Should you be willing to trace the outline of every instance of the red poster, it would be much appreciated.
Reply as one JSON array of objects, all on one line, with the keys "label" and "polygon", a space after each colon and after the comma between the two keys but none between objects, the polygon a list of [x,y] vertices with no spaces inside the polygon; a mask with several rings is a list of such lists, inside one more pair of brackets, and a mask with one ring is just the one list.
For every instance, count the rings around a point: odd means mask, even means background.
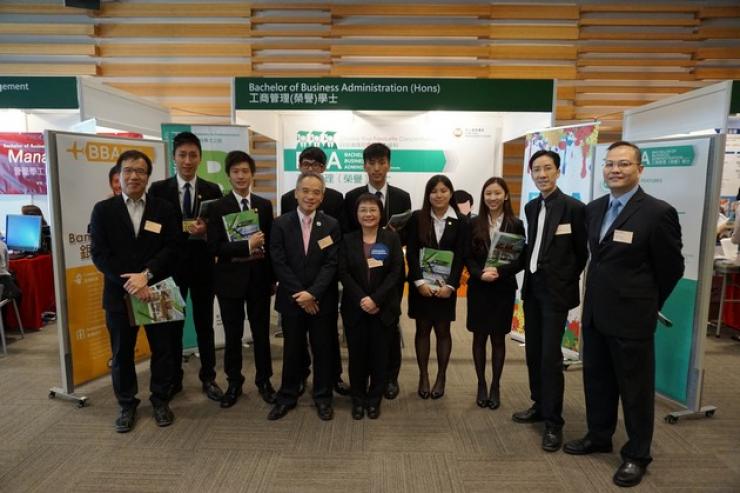
[{"label": "red poster", "polygon": [[47,195],[46,174],[46,156],[43,137],[43,133],[0,133],[0,194],[24,194]]}]

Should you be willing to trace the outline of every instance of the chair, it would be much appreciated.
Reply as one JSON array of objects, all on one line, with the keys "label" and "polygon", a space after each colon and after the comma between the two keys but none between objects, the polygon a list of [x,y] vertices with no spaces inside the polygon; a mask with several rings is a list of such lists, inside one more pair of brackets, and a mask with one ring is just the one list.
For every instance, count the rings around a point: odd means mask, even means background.
[{"label": "chair", "polygon": [[2,309],[6,304],[12,303],[15,313],[21,335],[21,338],[24,338],[25,336],[16,300],[8,298],[3,298],[3,293],[5,286],[0,283],[0,343],[1,341],[3,355],[7,355],[7,349],[6,344],[5,331],[2,314]]}]

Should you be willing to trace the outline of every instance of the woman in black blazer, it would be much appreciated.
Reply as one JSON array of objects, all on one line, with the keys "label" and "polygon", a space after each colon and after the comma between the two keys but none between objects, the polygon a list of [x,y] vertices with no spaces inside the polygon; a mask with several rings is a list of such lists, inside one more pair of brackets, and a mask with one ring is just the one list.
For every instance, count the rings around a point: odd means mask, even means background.
[{"label": "woman in black blazer", "polygon": [[[470,240],[467,245],[465,263],[470,275],[467,294],[467,327],[473,334],[472,352],[478,381],[477,406],[495,409],[500,406],[499,384],[505,360],[505,337],[511,329],[514,302],[517,283],[515,276],[523,267],[524,257],[523,252],[510,264],[497,267],[486,267],[485,265],[494,232],[498,231],[525,236],[524,224],[513,213],[508,186],[502,178],[492,177],[485,182],[482,189],[478,216],[472,220]],[[493,375],[489,394],[487,390],[485,373],[486,361],[486,347],[489,337],[491,341]]]},{"label": "woman in black blazer", "polygon": [[385,375],[389,354],[389,338],[400,317],[401,281],[404,270],[403,254],[399,237],[395,232],[379,228],[383,207],[382,202],[374,195],[366,193],[358,197],[355,208],[356,216],[361,229],[345,235],[340,245],[339,262],[339,278],[343,286],[341,309],[349,353],[349,376],[353,404],[352,419],[362,419],[366,409],[369,419],[377,419],[380,414],[380,405],[385,387]]},{"label": "woman in black blazer", "polygon": [[[451,322],[455,320],[456,292],[462,270],[464,249],[467,232],[467,220],[458,213],[456,205],[451,200],[454,189],[449,179],[443,175],[434,175],[426,184],[422,209],[413,213],[407,226],[407,255],[409,291],[409,317],[416,320],[415,346],[420,374],[418,394],[422,399],[440,399],[444,394],[447,366],[450,358],[452,341],[450,332]],[[454,255],[449,274],[441,285],[434,285],[424,281],[421,265],[421,252],[423,248],[451,251]],[[432,329],[436,332],[438,372],[431,394],[428,372],[428,364],[430,349],[430,337]]]}]

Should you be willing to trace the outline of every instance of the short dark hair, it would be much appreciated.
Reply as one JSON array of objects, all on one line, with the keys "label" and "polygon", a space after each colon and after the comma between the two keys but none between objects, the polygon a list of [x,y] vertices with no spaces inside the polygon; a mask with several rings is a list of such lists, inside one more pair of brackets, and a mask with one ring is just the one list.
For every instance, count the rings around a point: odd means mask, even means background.
[{"label": "short dark hair", "polygon": [[528,163],[528,166],[531,171],[534,161],[540,157],[545,156],[550,157],[553,161],[557,170],[560,168],[560,158],[559,154],[551,150],[539,150],[532,155]]},{"label": "short dark hair", "polygon": [[130,149],[120,154],[118,158],[114,167],[119,167],[117,168],[122,169],[122,163],[126,161],[144,160],[147,166],[147,175],[150,176],[152,172],[152,162],[150,158],[146,154],[139,150],[135,149]]},{"label": "short dark hair", "polygon": [[628,147],[632,148],[636,156],[636,161],[638,165],[641,164],[641,156],[642,152],[638,146],[630,142],[621,140],[623,141],[617,141],[613,143],[607,148],[607,152],[614,149],[618,147]]},{"label": "short dark hair", "polygon": [[452,196],[452,201],[457,204],[468,202],[470,202],[471,206],[475,203],[474,202],[472,195],[468,192],[459,188],[458,190],[455,190]]},{"label": "short dark hair", "polygon": [[111,167],[108,173],[109,180],[109,184],[112,184],[113,180],[113,177],[118,173],[120,176],[121,168],[119,164],[115,164],[115,165]]},{"label": "short dark hair", "polygon": [[256,165],[254,159],[250,155],[243,151],[239,150],[235,150],[228,153],[225,159],[225,171],[227,175],[230,173],[230,168],[235,165],[246,162],[249,166],[252,175],[256,174]]},{"label": "short dark hair", "polygon": [[299,185],[304,179],[311,178],[316,178],[321,182],[322,186],[322,192],[326,190],[325,181],[322,175],[318,173],[311,171],[302,171],[296,181],[296,188],[297,190]]},{"label": "short dark hair", "polygon": [[317,147],[312,146],[305,149],[300,153],[299,158],[299,164],[304,159],[309,159],[321,163],[322,165],[326,165],[327,158],[325,152],[321,149]]},{"label": "short dark hair", "polygon": [[363,151],[363,160],[365,163],[373,159],[385,158],[390,162],[391,156],[391,149],[386,145],[382,143],[372,143],[366,147]]},{"label": "short dark hair", "polygon": [[199,154],[203,155],[202,154],[201,140],[194,134],[190,132],[186,131],[177,134],[173,139],[173,156],[179,147],[186,144],[194,144],[198,148]]},{"label": "short dark hair", "polygon": [[354,207],[354,213],[356,217],[357,211],[361,203],[367,202],[371,202],[378,206],[379,210],[382,212],[384,208],[383,204],[379,197],[373,194],[369,193],[362,193],[355,202]]}]

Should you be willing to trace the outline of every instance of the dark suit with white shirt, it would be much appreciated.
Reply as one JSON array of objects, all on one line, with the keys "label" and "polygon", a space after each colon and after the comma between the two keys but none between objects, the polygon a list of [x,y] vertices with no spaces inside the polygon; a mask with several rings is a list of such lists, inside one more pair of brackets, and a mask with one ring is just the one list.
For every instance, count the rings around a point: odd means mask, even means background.
[{"label": "dark suit with white shirt", "polygon": [[[556,189],[544,200],[541,195],[525,204],[525,213],[528,224],[524,279],[522,293],[525,320],[526,354],[531,396],[534,406],[548,428],[559,430],[564,424],[562,416],[564,381],[562,370],[563,357],[561,347],[568,311],[580,304],[580,276],[588,257],[583,203]],[[538,217],[544,203],[545,217],[542,230],[538,232]],[[533,273],[531,265],[538,236],[541,236]]]}]

